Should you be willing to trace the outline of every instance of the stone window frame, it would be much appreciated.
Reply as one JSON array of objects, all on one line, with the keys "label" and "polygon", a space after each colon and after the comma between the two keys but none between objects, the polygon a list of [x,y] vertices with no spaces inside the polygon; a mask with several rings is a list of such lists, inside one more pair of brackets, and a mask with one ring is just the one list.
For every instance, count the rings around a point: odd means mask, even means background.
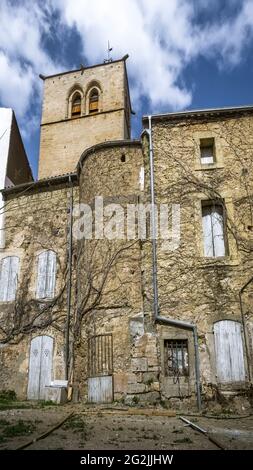
[{"label": "stone window frame", "polygon": [[165,341],[176,340],[187,340],[188,352],[188,372],[187,376],[180,376],[183,378],[185,377],[190,380],[194,380],[193,379],[195,375],[194,366],[194,345],[192,339],[192,333],[188,334],[184,332],[176,331],[171,330],[169,333],[164,333],[166,332],[160,334],[160,342],[161,364],[161,372],[164,378],[165,377],[171,380],[172,376],[166,376],[165,371],[165,349],[164,345]]},{"label": "stone window frame", "polygon": [[[203,231],[202,224],[202,203],[211,200],[206,194],[202,193],[198,193],[195,202],[195,222],[197,230],[196,231],[196,254],[199,259],[203,262],[203,266],[209,266],[213,264],[220,264],[239,265],[239,253],[237,248],[236,241],[227,228],[226,229],[226,233],[227,255],[220,257],[206,257],[204,254]],[[223,190],[220,194],[226,208],[226,212],[231,221],[234,222],[234,208],[233,199],[230,193]]]},{"label": "stone window frame", "polygon": [[[215,170],[216,169],[224,168],[224,163],[223,150],[222,141],[221,137],[214,132],[206,130],[207,131],[203,131],[195,132],[193,136],[194,141],[195,157],[195,163],[194,170],[197,171]],[[209,164],[205,164],[201,163],[201,139],[213,139],[214,141],[215,157],[214,162]]]},{"label": "stone window frame", "polygon": [[[171,371],[170,370],[168,366],[166,368],[165,361],[165,357],[166,355],[167,357],[166,348],[168,351],[168,345],[167,348],[165,343],[172,343],[172,346],[173,354],[174,356],[175,347],[173,344],[175,342],[179,343],[182,342],[183,344],[183,348],[181,345],[181,352],[182,350],[186,350],[188,357],[188,363],[184,370],[180,370],[178,367],[178,363],[179,363],[177,354],[177,362],[176,367],[177,365],[178,375],[181,377],[188,377],[189,375],[189,350],[188,339],[176,338],[172,338],[168,339],[164,339],[163,341],[163,345],[164,363],[163,362],[164,368],[164,375],[167,377],[173,377],[173,372]],[[168,357],[166,358],[166,362],[167,364],[167,359],[169,363],[169,359]]]},{"label": "stone window frame", "polygon": [[[102,88],[99,82],[94,80],[90,82],[89,83],[86,90],[85,97],[85,114],[91,116],[93,116],[103,111],[103,93]],[[95,88],[98,92],[98,111],[94,113],[90,113],[89,110],[89,100],[90,94]]]},{"label": "stone window frame", "polygon": [[[81,85],[77,84],[75,84],[70,90],[67,97],[66,104],[66,118],[73,119],[77,119],[85,115],[85,104],[84,93],[82,88]],[[72,116],[72,102],[74,97],[77,92],[81,95],[81,114],[78,116]]]}]

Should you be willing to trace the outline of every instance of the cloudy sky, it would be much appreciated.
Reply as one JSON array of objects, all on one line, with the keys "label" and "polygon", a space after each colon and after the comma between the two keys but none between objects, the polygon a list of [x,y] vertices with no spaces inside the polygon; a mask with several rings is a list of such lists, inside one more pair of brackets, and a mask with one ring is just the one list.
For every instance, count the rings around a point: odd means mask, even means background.
[{"label": "cloudy sky", "polygon": [[133,137],[138,137],[140,131],[142,114],[194,108],[213,107],[253,104],[253,0],[0,0],[0,106],[12,107],[15,111],[35,177],[37,176],[37,168],[39,141],[39,128],[43,82],[37,77],[41,73],[46,75],[79,67],[81,62],[88,66],[105,60],[108,38],[113,48],[112,57],[117,60],[127,53],[131,56],[127,61],[133,107],[137,114],[132,120]]}]

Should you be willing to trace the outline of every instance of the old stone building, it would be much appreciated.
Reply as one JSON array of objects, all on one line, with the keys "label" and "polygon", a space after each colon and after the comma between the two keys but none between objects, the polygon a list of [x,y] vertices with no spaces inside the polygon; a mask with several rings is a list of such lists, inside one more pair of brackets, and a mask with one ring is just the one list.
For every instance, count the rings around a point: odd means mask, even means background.
[{"label": "old stone building", "polygon": [[16,185],[2,191],[5,205],[5,245],[1,250],[0,292],[1,388],[15,390],[19,398],[40,399],[47,397],[49,387],[64,379],[68,381],[69,397],[91,402],[118,401],[129,403],[165,401],[175,406],[181,403],[193,406],[240,396],[250,397],[253,353],[252,284],[253,213],[252,198],[253,108],[249,107],[184,112],[143,117],[143,134],[139,140],[131,140],[130,119],[131,108],[125,59],[44,78],[44,90],[39,169],[39,180]]}]

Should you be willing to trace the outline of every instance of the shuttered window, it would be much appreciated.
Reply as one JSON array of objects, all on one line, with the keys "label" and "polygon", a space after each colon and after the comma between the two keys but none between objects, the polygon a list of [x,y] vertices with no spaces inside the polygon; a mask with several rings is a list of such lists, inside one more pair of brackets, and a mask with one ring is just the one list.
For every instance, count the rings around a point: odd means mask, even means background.
[{"label": "shuttered window", "polygon": [[91,90],[89,98],[89,113],[93,113],[98,112],[99,108],[99,94],[97,89],[92,89],[94,90]]},{"label": "shuttered window", "polygon": [[41,253],[38,257],[38,264],[37,285],[37,298],[53,298],[55,289],[56,267],[56,253],[50,250],[49,251],[45,251]]},{"label": "shuttered window", "polygon": [[11,301],[15,300],[17,286],[18,276],[19,258],[14,256],[10,256],[12,257],[7,257],[1,260],[0,269],[0,301],[5,301],[3,302]]},{"label": "shuttered window", "polygon": [[74,96],[72,101],[72,105],[71,116],[75,117],[76,116],[80,116],[81,114],[81,96],[77,91]]},{"label": "shuttered window", "polygon": [[219,383],[223,383],[240,382],[245,380],[245,371],[242,339],[241,326],[239,322],[228,320],[220,321],[214,324],[214,330],[215,348],[216,360],[217,378]]},{"label": "shuttered window", "polygon": [[224,214],[223,207],[220,205],[211,202],[207,204],[205,203],[202,204],[202,221],[203,231],[204,253],[205,257],[216,257],[225,256],[226,252],[225,246],[224,225]]}]

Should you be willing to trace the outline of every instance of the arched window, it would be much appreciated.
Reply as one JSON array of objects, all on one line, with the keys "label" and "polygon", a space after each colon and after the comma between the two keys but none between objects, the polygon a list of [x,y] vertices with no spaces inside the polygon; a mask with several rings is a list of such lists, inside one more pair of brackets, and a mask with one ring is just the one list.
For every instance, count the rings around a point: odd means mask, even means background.
[{"label": "arched window", "polygon": [[76,92],[73,97],[72,100],[71,113],[71,117],[76,117],[81,115],[81,96],[79,92]]},{"label": "arched window", "polygon": [[241,382],[245,380],[245,372],[243,348],[243,344],[241,330],[241,324],[238,322],[230,320],[224,320],[214,323],[214,332],[215,350],[216,360],[217,378],[219,383]]},{"label": "arched window", "polygon": [[15,299],[17,286],[18,276],[19,258],[15,256],[10,256],[2,259],[0,266],[0,301],[6,302],[9,301],[14,301]]},{"label": "arched window", "polygon": [[38,257],[37,283],[37,295],[36,295],[38,299],[44,299],[44,298],[48,299],[54,297],[55,286],[56,270],[56,252],[49,250],[41,253]]},{"label": "arched window", "polygon": [[98,112],[99,108],[99,93],[97,88],[93,88],[90,92],[89,97],[89,114],[95,113]]}]

